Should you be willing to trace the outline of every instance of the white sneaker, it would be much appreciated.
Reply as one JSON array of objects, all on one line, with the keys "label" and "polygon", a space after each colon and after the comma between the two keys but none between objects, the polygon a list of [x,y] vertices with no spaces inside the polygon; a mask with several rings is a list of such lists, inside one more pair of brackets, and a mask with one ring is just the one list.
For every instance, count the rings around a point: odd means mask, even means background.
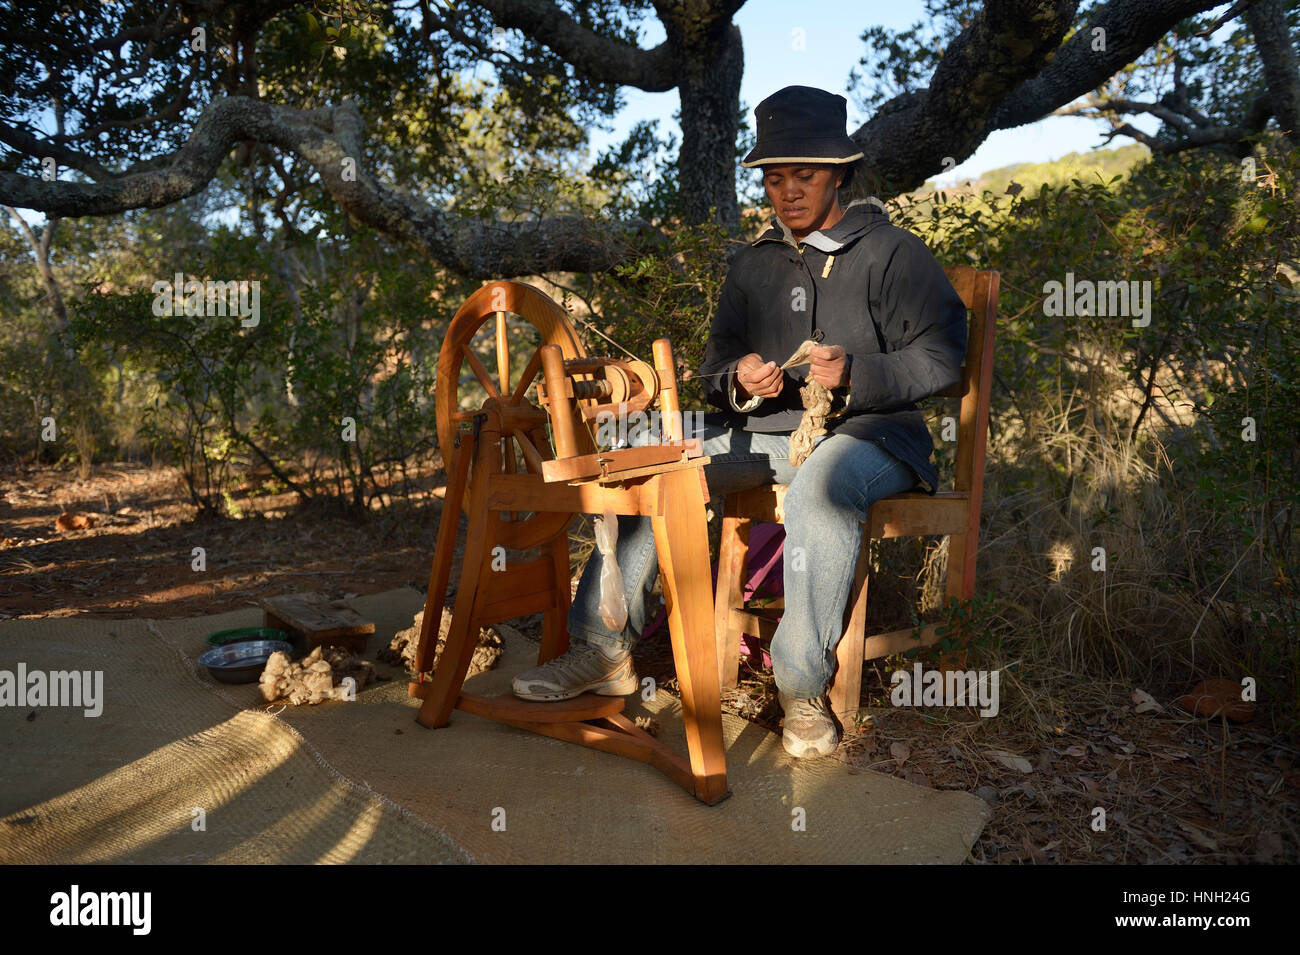
[{"label": "white sneaker", "polygon": [[831,755],[839,743],[839,735],[829,709],[823,698],[805,699],[795,699],[778,690],[778,700],[784,712],[782,743],[786,752],[797,758]]},{"label": "white sneaker", "polygon": [[552,702],[570,699],[588,691],[600,695],[619,696],[634,693],[639,685],[633,666],[631,651],[623,651],[612,658],[598,648],[585,643],[574,642],[566,653],[544,664],[518,674],[513,681],[512,688],[515,695],[524,700],[543,702]]}]

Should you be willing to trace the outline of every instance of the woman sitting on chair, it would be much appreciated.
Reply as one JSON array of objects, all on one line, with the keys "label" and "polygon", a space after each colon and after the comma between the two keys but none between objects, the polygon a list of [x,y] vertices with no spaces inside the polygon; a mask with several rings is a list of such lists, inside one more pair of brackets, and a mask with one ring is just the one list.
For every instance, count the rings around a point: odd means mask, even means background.
[{"label": "woman sitting on chair", "polygon": [[[710,403],[722,411],[703,416],[703,452],[712,458],[704,470],[711,500],[721,501],[728,493],[768,484],[789,484],[785,502],[785,608],[771,645],[774,675],[784,715],[783,745],[795,757],[829,755],[839,743],[839,731],[825,700],[868,509],[880,498],[919,487],[932,495],[938,487],[930,433],[915,403],[958,382],[966,345],[966,308],[933,255],[916,235],[892,225],[878,199],[862,198],[841,207],[837,191],[849,185],[862,152],[846,134],[845,97],[794,85],[772,95],[756,107],[757,143],[741,165],[762,168],[764,188],[777,216],[769,228],[734,258],[725,281],[701,369]],[[531,701],[557,701],[589,692],[628,695],[638,688],[630,652],[647,621],[646,596],[658,570],[650,518],[621,516],[616,556],[627,589],[628,622],[619,633],[604,625],[599,612],[602,555],[592,552],[567,617],[571,648],[558,658],[515,677],[514,694]],[[790,464],[790,438],[804,416],[799,380],[779,366],[806,340],[819,335],[821,344],[812,349],[806,377],[829,388],[833,401],[827,428],[801,466]]]}]

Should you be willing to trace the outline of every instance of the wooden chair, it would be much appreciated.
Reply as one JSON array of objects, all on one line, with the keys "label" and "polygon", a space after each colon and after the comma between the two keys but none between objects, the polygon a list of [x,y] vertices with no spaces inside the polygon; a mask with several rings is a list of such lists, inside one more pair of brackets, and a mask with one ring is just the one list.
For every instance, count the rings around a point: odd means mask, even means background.
[{"label": "wooden chair", "polygon": [[[973,598],[992,376],[992,364],[1000,273],[955,265],[944,270],[969,311],[968,346],[960,382],[938,395],[961,399],[954,489],[937,493],[907,492],[881,499],[872,506],[865,521],[844,633],[837,650],[838,666],[831,685],[830,706],[846,725],[858,712],[863,661],[938,642],[937,623],[922,628],[919,645],[912,628],[865,636],[870,539],[933,534],[950,536],[945,594],[965,601]],[[715,627],[721,684],[736,687],[742,634],[770,640],[779,617],[748,609],[743,597],[750,522],[782,522],[786,485],[772,485],[729,494],[725,501],[715,604]]]}]

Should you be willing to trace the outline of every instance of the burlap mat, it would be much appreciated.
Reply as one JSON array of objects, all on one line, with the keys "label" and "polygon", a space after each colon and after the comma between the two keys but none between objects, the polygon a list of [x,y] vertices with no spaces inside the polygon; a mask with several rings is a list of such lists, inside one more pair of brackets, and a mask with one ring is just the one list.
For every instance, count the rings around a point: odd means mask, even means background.
[{"label": "burlap mat", "polygon": [[[991,813],[985,802],[967,793],[935,791],[830,760],[792,760],[775,735],[736,717],[724,716],[731,798],[714,807],[703,806],[649,766],[456,712],[444,729],[428,730],[413,722],[418,701],[410,699],[402,673],[379,663],[378,670],[395,678],[363,689],[356,700],[266,712],[252,686],[216,684],[193,663],[210,631],[260,623],[259,611],[249,608],[207,618],[154,621],[55,619],[0,621],[0,669],[103,669],[104,715],[91,719],[69,710],[1,708],[0,862],[306,862],[953,863],[962,862]],[[368,657],[421,608],[420,594],[406,589],[352,600],[355,609],[378,624]],[[535,663],[536,645],[511,638],[498,668],[467,681],[466,689],[483,694],[507,691],[512,674]],[[668,693],[647,704],[629,697],[628,715],[649,714],[661,721],[663,741],[685,753],[680,706]],[[191,827],[195,807],[206,810],[206,832]]]}]

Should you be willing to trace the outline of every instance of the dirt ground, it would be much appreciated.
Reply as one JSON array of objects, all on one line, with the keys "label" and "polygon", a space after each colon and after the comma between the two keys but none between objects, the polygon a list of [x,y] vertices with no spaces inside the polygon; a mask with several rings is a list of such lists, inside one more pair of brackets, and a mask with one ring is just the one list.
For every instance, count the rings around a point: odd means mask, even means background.
[{"label": "dirt ground", "polygon": [[[972,791],[995,807],[993,818],[971,851],[975,863],[1280,863],[1300,860],[1297,809],[1300,805],[1300,754],[1263,724],[1197,718],[1161,700],[1162,711],[1138,714],[1128,687],[1094,687],[1088,696],[1045,708],[1036,721],[981,719],[971,710],[894,708],[889,702],[889,670],[879,663],[865,667],[863,701],[872,705],[863,726],[849,727],[835,757],[856,772],[886,772],[924,786]],[[0,472],[0,619],[55,616],[180,617],[226,612],[278,593],[316,590],[337,599],[409,586],[424,593],[441,509],[434,490],[446,477],[438,472],[421,476],[422,500],[414,511],[351,516],[319,508],[295,510],[289,496],[250,493],[236,499],[242,518],[198,520],[178,471],[130,463],[97,466],[85,482],[70,468],[11,466]],[[780,715],[770,671],[745,663],[739,689],[724,694],[730,710],[778,732]],[[638,673],[676,690],[666,627],[640,642],[635,654]],[[55,526],[61,514],[85,514],[94,526],[64,529]],[[194,547],[204,548],[206,572],[192,570]],[[538,620],[525,618],[514,625],[535,639]],[[590,545],[578,538],[573,553],[579,558]]]}]

